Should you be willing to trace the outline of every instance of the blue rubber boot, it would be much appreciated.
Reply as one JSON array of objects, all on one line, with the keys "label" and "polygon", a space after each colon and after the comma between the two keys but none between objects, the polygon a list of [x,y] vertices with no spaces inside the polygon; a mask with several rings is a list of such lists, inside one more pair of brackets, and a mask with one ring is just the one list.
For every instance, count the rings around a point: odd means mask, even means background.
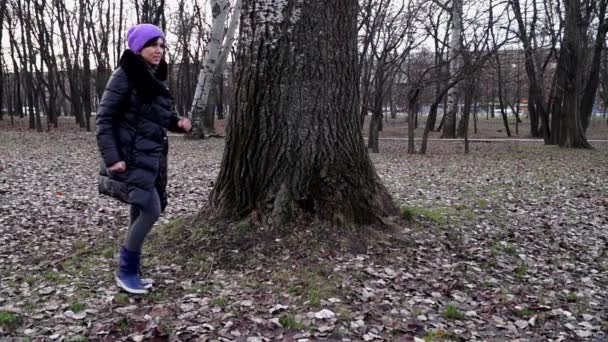
[{"label": "blue rubber boot", "polygon": [[115,279],[116,279],[117,286],[129,293],[136,294],[148,294],[148,289],[144,285],[141,280],[138,273],[140,262],[141,253],[127,250],[123,245],[120,251],[120,257],[119,270],[116,275]]}]

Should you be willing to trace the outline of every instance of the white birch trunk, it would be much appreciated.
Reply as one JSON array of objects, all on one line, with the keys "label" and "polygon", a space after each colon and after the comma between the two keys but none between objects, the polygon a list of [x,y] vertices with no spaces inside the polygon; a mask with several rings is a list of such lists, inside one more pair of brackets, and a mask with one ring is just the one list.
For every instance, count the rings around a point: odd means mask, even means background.
[{"label": "white birch trunk", "polygon": [[218,63],[216,67],[215,74],[223,70],[235,39],[235,35],[239,22],[242,4],[242,0],[236,0],[232,11],[230,23],[227,31],[225,41],[222,47],[221,52]]},{"label": "white birch trunk", "polygon": [[[453,0],[452,5],[452,30],[450,40],[450,54],[452,59],[450,65],[450,78],[458,77],[458,73],[462,66],[462,42],[463,20],[463,4],[462,0]],[[456,117],[459,110],[459,104],[461,96],[461,88],[459,82],[448,91],[447,98],[447,107],[446,120],[443,129],[442,137],[447,138],[455,138]]]},{"label": "white birch trunk", "polygon": [[217,64],[213,76],[207,101],[208,105],[207,107],[211,112],[217,104],[219,99],[219,90],[220,82],[223,82],[223,72],[225,69],[226,63],[235,39],[235,34],[239,23],[242,0],[236,0],[232,12],[230,22]]},{"label": "white birch trunk", "polygon": [[212,79],[217,67],[224,36],[225,22],[230,4],[228,0],[211,0],[211,5],[213,17],[210,41],[208,45],[208,51],[203,68],[200,71],[191,109],[191,114],[193,127],[192,136],[195,138],[203,138],[207,135],[214,134],[213,119],[214,112],[206,113],[209,95],[212,87]]}]

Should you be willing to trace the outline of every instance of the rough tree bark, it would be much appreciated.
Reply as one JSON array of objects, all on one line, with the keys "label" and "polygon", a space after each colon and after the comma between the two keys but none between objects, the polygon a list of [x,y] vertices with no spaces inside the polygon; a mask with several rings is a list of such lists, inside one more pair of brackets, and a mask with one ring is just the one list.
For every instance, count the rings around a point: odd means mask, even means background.
[{"label": "rough tree bark", "polygon": [[[4,88],[4,59],[3,54],[0,54],[0,121],[3,120],[3,108],[5,108],[4,103],[4,96],[3,92]],[[0,5],[0,51],[2,51],[3,36],[4,28],[4,15],[7,6],[7,2],[3,1]]]},{"label": "rough tree bark", "polygon": [[[590,78],[585,74],[585,55],[587,51],[588,33],[592,20],[591,11],[595,6],[588,0],[565,0],[564,4],[565,14],[565,23],[557,74],[558,83],[557,100],[554,109],[556,115],[554,119],[559,121],[555,124],[559,126],[557,132],[553,132],[560,147],[573,148],[591,148],[585,134],[585,106],[584,99],[591,96],[594,100],[597,88],[595,75]],[[600,13],[605,16],[606,0],[599,1]],[[603,25],[597,33],[597,38],[606,38]],[[593,58],[598,58],[597,65],[595,59],[592,63],[592,71],[596,66],[599,70],[599,60],[599,56],[594,54]],[[603,46],[603,40],[600,45],[600,53]],[[603,24],[604,18],[599,18]],[[586,94],[585,90],[593,93]]]},{"label": "rough tree bark", "polygon": [[323,1],[275,0],[243,0],[237,62],[239,66],[235,108],[228,121],[225,151],[219,176],[210,196],[210,209],[221,217],[242,218],[252,214],[259,215],[274,227],[289,222],[303,214],[337,223],[370,224],[384,222],[383,217],[395,213],[395,207],[388,192],[381,183],[367,153],[359,125],[359,103],[357,51],[357,2],[350,0]]}]

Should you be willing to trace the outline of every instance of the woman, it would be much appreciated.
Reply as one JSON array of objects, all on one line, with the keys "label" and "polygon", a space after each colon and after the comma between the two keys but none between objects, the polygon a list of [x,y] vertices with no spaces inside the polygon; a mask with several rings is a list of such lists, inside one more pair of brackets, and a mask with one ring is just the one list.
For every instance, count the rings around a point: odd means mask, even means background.
[{"label": "woman", "polygon": [[130,28],[127,35],[129,49],[124,52],[117,68],[109,79],[97,110],[97,141],[102,160],[99,182],[99,191],[131,205],[129,229],[124,244],[120,250],[120,266],[115,278],[118,286],[128,292],[135,294],[145,294],[152,285],[151,281],[142,280],[139,275],[140,259],[143,242],[167,204],[167,157],[168,145],[166,131],[186,133],[192,128],[188,118],[180,118],[173,110],[173,101],[165,82],[167,78],[167,65],[163,58],[165,46],[165,36],[161,29],[152,24],[140,24]]}]

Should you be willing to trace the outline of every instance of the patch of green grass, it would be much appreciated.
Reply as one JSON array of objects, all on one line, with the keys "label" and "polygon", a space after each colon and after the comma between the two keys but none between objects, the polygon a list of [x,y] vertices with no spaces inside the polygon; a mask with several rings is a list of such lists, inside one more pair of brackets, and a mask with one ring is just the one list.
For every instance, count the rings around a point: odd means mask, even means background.
[{"label": "patch of green grass", "polygon": [[194,227],[191,232],[191,240],[196,243],[197,241],[201,241],[203,240],[209,235],[210,231],[210,227],[207,225],[203,225],[195,227]]},{"label": "patch of green grass", "polygon": [[307,298],[311,306],[318,307],[321,305],[321,296],[320,289],[317,287],[313,287],[308,289]]},{"label": "patch of green grass", "polygon": [[48,281],[58,284],[66,283],[66,279],[64,275],[60,273],[52,271],[47,271],[42,274],[43,278]]},{"label": "patch of green grass", "polygon": [[244,287],[252,289],[258,289],[263,287],[264,286],[263,283],[253,280],[247,280],[243,285]]},{"label": "patch of green grass", "polygon": [[489,201],[485,199],[481,198],[478,198],[476,202],[476,206],[482,208],[487,208],[489,205]]},{"label": "patch of green grass", "polygon": [[570,292],[567,296],[567,301],[571,303],[575,303],[579,301],[580,298],[578,296],[575,292]]},{"label": "patch of green grass", "polygon": [[113,246],[106,246],[101,252],[102,257],[106,258],[108,259],[113,258],[114,254],[116,248]]},{"label": "patch of green grass", "polygon": [[129,303],[129,297],[127,294],[123,293],[118,293],[114,298],[114,302],[119,305],[125,305]]},{"label": "patch of green grass", "polygon": [[509,244],[503,248],[503,252],[510,255],[515,255],[517,252],[516,248],[512,245]]},{"label": "patch of green grass", "polygon": [[70,337],[65,341],[72,342],[88,342],[88,338],[84,336],[77,335],[77,336]]},{"label": "patch of green grass", "polygon": [[47,271],[49,272],[43,272],[43,278],[46,280],[51,281],[55,281],[59,279],[60,279],[60,274],[56,272]]},{"label": "patch of green grass", "polygon": [[331,285],[326,277],[321,274],[319,270],[309,269],[311,270],[305,270],[297,275],[299,286],[296,287],[296,291],[301,295],[303,300],[308,302],[312,307],[319,307],[321,304],[321,300],[330,298],[335,291],[335,286]]},{"label": "patch of green grass", "polygon": [[75,313],[81,312],[85,310],[86,306],[84,303],[78,302],[74,302],[76,303],[71,304],[69,308],[71,310]]},{"label": "patch of green grass", "polygon": [[192,286],[191,291],[192,293],[205,294],[210,293],[212,289],[210,285],[208,284],[196,284]]},{"label": "patch of green grass", "polygon": [[497,243],[493,243],[491,247],[490,246],[490,251],[493,256],[497,256],[501,254],[501,249],[499,244]]},{"label": "patch of green grass", "polygon": [[217,298],[212,299],[210,303],[215,306],[218,306],[223,308],[227,306],[228,304],[227,300],[225,298],[221,297],[217,297]]},{"label": "patch of green grass", "polygon": [[147,295],[148,300],[153,303],[157,303],[161,302],[167,298],[168,294],[166,290],[164,289],[159,289],[154,291],[153,291]]},{"label": "patch of green grass", "polygon": [[165,335],[167,336],[171,336],[173,332],[171,324],[172,323],[165,320],[161,320],[158,324],[158,330],[161,334],[161,336]]},{"label": "patch of green grass", "polygon": [[480,264],[480,268],[483,270],[490,270],[496,267],[496,264],[489,262],[484,262]]},{"label": "patch of green grass", "polygon": [[35,283],[36,277],[31,275],[29,275],[24,279],[26,283],[30,286],[31,286]]},{"label": "patch of green grass", "polygon": [[161,251],[162,251],[169,247],[181,245],[188,239],[190,234],[186,228],[186,220],[178,218],[167,222],[156,227],[152,233],[150,243],[146,245]]},{"label": "patch of green grass", "polygon": [[129,332],[129,324],[127,319],[125,318],[118,322],[117,327],[123,334],[125,334]]},{"label": "patch of green grass", "polygon": [[86,249],[89,246],[87,242],[77,240],[73,242],[73,247],[77,250],[82,250]]},{"label": "patch of green grass", "polygon": [[443,210],[439,209],[428,209],[424,208],[407,206],[403,206],[401,209],[401,214],[404,219],[410,222],[414,222],[420,218],[436,223],[440,224],[444,222],[445,220],[443,216]]},{"label": "patch of green grass", "polygon": [[240,234],[244,234],[251,231],[253,227],[252,226],[249,222],[245,221],[241,221],[235,225],[235,230]]},{"label": "patch of green grass", "polygon": [[521,265],[515,268],[514,272],[517,277],[521,278],[525,277],[528,273],[528,267],[527,263],[522,263]]},{"label": "patch of green grass", "polygon": [[428,334],[424,335],[424,340],[425,342],[446,341],[456,341],[460,340],[458,336],[455,333],[440,329],[432,331],[426,333]]},{"label": "patch of green grass", "polygon": [[458,308],[452,305],[448,305],[445,310],[444,313],[444,317],[447,319],[452,319],[461,320],[465,318],[464,314],[459,311]]},{"label": "patch of green grass", "polygon": [[300,322],[296,321],[294,317],[292,316],[287,315],[279,318],[279,323],[286,329],[290,329],[301,330],[305,328],[305,326]]},{"label": "patch of green grass", "polygon": [[490,248],[492,256],[498,256],[502,254],[502,253],[507,254],[512,256],[517,254],[517,250],[515,246],[510,244],[505,245],[498,242],[494,242]]},{"label": "patch of green grass", "polygon": [[4,311],[0,311],[0,327],[2,327],[8,329],[14,329],[18,327],[18,326],[22,324],[22,318],[17,314],[12,312]]},{"label": "patch of green grass", "polygon": [[513,313],[517,316],[523,318],[528,318],[534,316],[536,313],[537,312],[529,308],[522,308],[524,309],[517,310]]},{"label": "patch of green grass", "polygon": [[424,208],[413,206],[404,206],[400,208],[402,217],[409,222],[422,221],[426,221],[441,225],[447,224],[450,217],[459,217],[468,220],[474,220],[478,217],[471,209],[463,205],[458,205],[454,207]]}]

